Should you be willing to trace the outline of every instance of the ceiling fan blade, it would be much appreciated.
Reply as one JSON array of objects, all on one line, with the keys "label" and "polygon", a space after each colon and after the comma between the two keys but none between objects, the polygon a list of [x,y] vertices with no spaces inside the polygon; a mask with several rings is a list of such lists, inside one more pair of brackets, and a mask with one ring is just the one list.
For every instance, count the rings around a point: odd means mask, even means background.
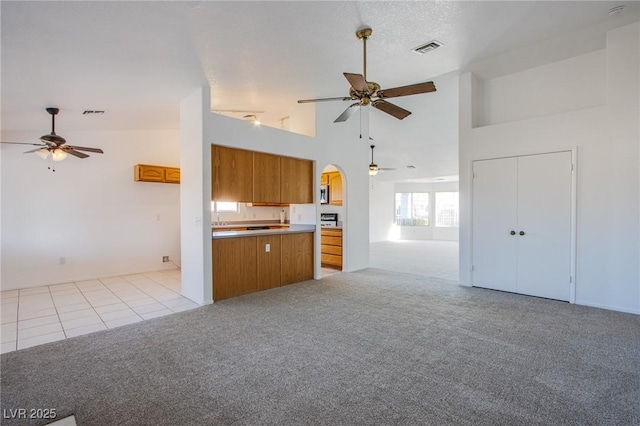
[{"label": "ceiling fan blade", "polygon": [[433,82],[427,82],[421,83],[405,86],[388,89],[382,89],[378,91],[377,96],[380,98],[388,98],[404,96],[419,94],[424,93],[433,92],[437,90]]},{"label": "ceiling fan blade", "polygon": [[67,145],[67,147],[72,149],[80,151],[84,151],[98,153],[104,153],[102,149],[96,148],[84,147],[72,145]]},{"label": "ceiling fan blade", "polygon": [[0,142],[0,143],[7,144],[16,144],[23,145],[40,146],[45,147],[47,146],[43,144],[33,143],[29,143],[11,142]]},{"label": "ceiling fan blade", "polygon": [[372,102],[372,106],[401,120],[405,118],[411,114],[411,112],[391,103],[387,102],[383,100],[377,100]]},{"label": "ceiling fan blade", "polygon": [[35,149],[34,149],[24,152],[25,153],[31,153],[39,151],[44,148],[44,149],[48,149],[44,147],[40,147]]},{"label": "ceiling fan blade", "polygon": [[345,77],[349,82],[351,86],[355,90],[362,93],[367,93],[369,90],[367,83],[363,76],[359,74],[347,73],[343,73]]},{"label": "ceiling fan blade", "polygon": [[353,107],[359,106],[360,104],[361,103],[357,102],[348,107],[335,121],[334,119],[334,123],[339,122],[343,122],[349,119],[357,109]]},{"label": "ceiling fan blade", "polygon": [[296,102],[301,103],[324,102],[327,101],[345,101],[352,100],[352,98],[350,97],[334,97],[330,98],[323,98],[315,99],[299,100]]},{"label": "ceiling fan blade", "polygon": [[378,170],[383,171],[389,171],[398,170],[395,168],[389,168],[379,167]]},{"label": "ceiling fan blade", "polygon": [[89,157],[89,155],[83,153],[70,148],[71,147],[68,147],[63,150],[66,152],[66,153],[77,157],[83,159]]}]

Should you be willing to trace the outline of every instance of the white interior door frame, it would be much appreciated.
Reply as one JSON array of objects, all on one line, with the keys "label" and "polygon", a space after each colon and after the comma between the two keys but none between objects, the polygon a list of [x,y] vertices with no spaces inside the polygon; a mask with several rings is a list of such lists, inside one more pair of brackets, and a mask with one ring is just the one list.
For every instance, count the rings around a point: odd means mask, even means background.
[{"label": "white interior door frame", "polygon": [[[570,264],[571,275],[570,280],[570,286],[569,303],[574,304],[576,299],[576,288],[577,284],[576,269],[577,265],[576,261],[577,251],[577,183],[578,161],[578,146],[549,150],[535,150],[518,152],[511,155],[499,156],[491,156],[487,157],[481,156],[474,158],[469,161],[468,168],[469,176],[471,177],[470,206],[471,217],[469,218],[470,236],[470,254],[468,264],[468,270],[472,270],[474,257],[473,248],[474,235],[473,222],[474,187],[473,176],[473,165],[475,161],[488,160],[526,156],[531,155],[550,154],[562,152],[571,152],[571,162],[572,166],[571,179],[571,216],[570,245],[571,249]],[[473,286],[473,277],[471,283]]]}]

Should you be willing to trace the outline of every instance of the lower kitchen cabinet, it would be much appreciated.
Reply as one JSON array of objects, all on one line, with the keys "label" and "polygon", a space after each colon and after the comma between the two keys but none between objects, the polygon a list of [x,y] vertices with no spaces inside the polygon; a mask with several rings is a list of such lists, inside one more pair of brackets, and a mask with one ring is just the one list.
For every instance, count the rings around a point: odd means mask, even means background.
[{"label": "lower kitchen cabinet", "polygon": [[219,300],[250,293],[257,291],[257,237],[244,237],[213,240],[213,296],[214,300]]},{"label": "lower kitchen cabinet", "polygon": [[312,279],[314,274],[314,259],[313,252],[314,236],[313,232],[269,235],[216,239],[212,240],[213,259],[213,297],[214,301],[279,287],[283,285],[290,284]]},{"label": "lower kitchen cabinet", "polygon": [[342,269],[342,230],[334,228],[325,228],[321,230],[321,265],[335,268]]},{"label": "lower kitchen cabinet", "polygon": [[286,234],[282,235],[282,255],[281,284],[285,285],[313,279],[314,271],[314,258],[313,253],[314,237],[314,233],[298,233],[294,234]]},{"label": "lower kitchen cabinet", "polygon": [[281,283],[281,235],[269,235],[256,237],[258,250],[257,261],[257,291],[265,290],[280,287]]}]

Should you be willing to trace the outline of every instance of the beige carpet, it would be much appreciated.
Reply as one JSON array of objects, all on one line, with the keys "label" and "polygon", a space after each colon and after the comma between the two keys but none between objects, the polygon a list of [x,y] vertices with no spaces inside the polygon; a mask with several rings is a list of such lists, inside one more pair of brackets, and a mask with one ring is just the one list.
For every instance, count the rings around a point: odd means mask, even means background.
[{"label": "beige carpet", "polygon": [[[2,409],[54,407],[60,417],[74,414],[78,425],[354,425],[640,425],[640,316],[620,313],[494,291],[462,287],[441,279],[369,269],[358,273],[341,273],[322,279],[226,300],[194,310],[1,355]],[[23,421],[2,420],[4,425],[23,425]]]}]

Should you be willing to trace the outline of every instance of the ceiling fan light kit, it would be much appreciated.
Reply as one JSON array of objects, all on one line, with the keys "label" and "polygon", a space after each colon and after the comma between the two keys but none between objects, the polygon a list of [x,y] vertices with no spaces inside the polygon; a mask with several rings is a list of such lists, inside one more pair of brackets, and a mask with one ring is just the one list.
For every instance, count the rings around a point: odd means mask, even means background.
[{"label": "ceiling fan light kit", "polygon": [[41,143],[1,142],[7,144],[13,144],[37,146],[37,148],[24,152],[27,153],[35,153],[41,158],[46,160],[51,154],[51,158],[55,163],[64,160],[69,154],[78,158],[83,159],[90,156],[80,151],[85,151],[95,153],[104,153],[102,149],[96,148],[66,145],[66,139],[60,136],[55,133],[55,117],[59,112],[59,108],[50,107],[45,109],[52,117],[52,129],[50,134],[43,135],[39,138]]},{"label": "ceiling fan light kit", "polygon": [[361,107],[370,105],[379,110],[401,120],[409,116],[411,112],[384,100],[389,98],[413,95],[437,91],[435,85],[432,81],[388,89],[382,89],[378,83],[367,80],[367,49],[366,51],[367,40],[372,36],[372,29],[367,27],[359,29],[356,33],[356,37],[363,42],[363,74],[347,73],[343,73],[350,85],[349,93],[349,97],[338,97],[302,100],[298,100],[298,103],[305,103],[342,100],[343,101],[357,101],[349,106],[334,122],[343,122],[349,119],[353,114],[356,107]]}]

